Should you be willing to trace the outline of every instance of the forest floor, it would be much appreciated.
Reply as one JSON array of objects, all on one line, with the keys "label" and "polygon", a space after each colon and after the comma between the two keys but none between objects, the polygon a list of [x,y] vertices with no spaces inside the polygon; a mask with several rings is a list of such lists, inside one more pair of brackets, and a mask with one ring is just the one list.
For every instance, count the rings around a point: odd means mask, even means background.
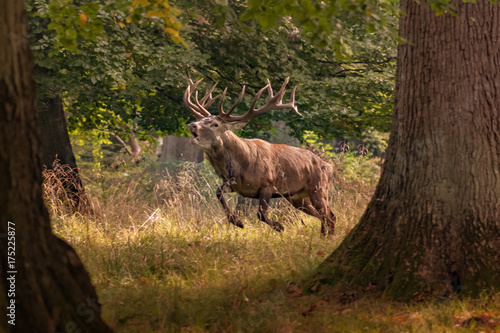
[{"label": "forest floor", "polygon": [[458,295],[453,298],[414,301],[408,304],[387,299],[382,295],[361,296],[347,290],[340,292],[324,286],[319,290],[305,291],[302,282],[312,275],[319,264],[332,253],[349,231],[356,225],[374,190],[378,170],[377,161],[352,157],[340,159],[342,170],[332,187],[331,206],[338,219],[334,237],[321,237],[319,221],[291,210],[288,204],[278,200],[269,213],[284,223],[285,231],[279,234],[257,220],[255,203],[250,200],[239,200],[236,195],[229,195],[231,204],[245,224],[243,230],[229,225],[214,195],[218,180],[208,165],[183,164],[175,174],[166,172],[163,166],[144,162],[142,166],[123,166],[113,171],[95,171],[92,167],[83,168],[83,177],[92,213],[71,215],[62,204],[55,187],[46,186],[46,201],[51,213],[54,232],[74,247],[88,270],[103,306],[103,318],[118,332],[500,332],[500,294],[485,294],[476,300]]}]

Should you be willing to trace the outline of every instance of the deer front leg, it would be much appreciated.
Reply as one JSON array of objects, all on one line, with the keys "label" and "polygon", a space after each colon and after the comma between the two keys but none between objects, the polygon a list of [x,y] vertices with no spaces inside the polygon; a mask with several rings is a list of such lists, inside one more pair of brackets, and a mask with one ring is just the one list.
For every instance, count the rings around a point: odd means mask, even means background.
[{"label": "deer front leg", "polygon": [[223,193],[233,192],[232,191],[232,189],[228,186],[225,184],[221,184],[217,189],[216,194],[225,212],[230,223],[231,223],[238,227],[243,228],[244,226],[242,222],[233,214],[231,212],[223,195]]},{"label": "deer front leg", "polygon": [[266,214],[269,204],[269,202],[272,196],[272,191],[268,188],[262,188],[259,192],[259,203],[258,216],[259,220],[263,221],[277,231],[280,232],[284,229],[282,225],[278,222],[273,222],[269,220],[266,216]]}]

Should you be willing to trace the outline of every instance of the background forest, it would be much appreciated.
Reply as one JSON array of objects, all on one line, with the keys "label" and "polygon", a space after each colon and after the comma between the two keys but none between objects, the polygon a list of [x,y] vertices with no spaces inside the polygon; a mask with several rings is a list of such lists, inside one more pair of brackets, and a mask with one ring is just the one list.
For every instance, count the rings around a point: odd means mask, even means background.
[{"label": "background forest", "polygon": [[[347,15],[338,19],[342,27],[342,36],[336,47],[326,45],[321,48],[310,42],[313,35],[285,20],[279,26],[266,30],[255,20],[242,21],[238,18],[247,9],[245,1],[233,1],[224,6],[208,1],[189,1],[176,4],[179,9],[177,20],[182,43],[176,43],[164,29],[165,23],[157,17],[150,19],[140,17],[127,23],[130,13],[130,1],[101,1],[79,6],[65,2],[29,1],[30,31],[36,69],[39,99],[41,103],[60,95],[64,99],[65,111],[69,112],[69,128],[72,133],[106,137],[105,132],[126,133],[132,131],[142,140],[164,134],[187,135],[186,123],[193,119],[182,103],[182,95],[189,79],[204,78],[207,86],[219,81],[219,93],[228,86],[228,98],[236,98],[244,84],[248,92],[238,110],[246,110],[255,92],[263,86],[268,78],[277,86],[287,77],[291,77],[291,85],[298,85],[297,106],[304,111],[302,119],[278,112],[259,117],[242,131],[242,136],[255,136],[256,132],[268,133],[273,130],[270,120],[284,120],[289,127],[291,136],[302,139],[305,131],[311,131],[325,139],[370,136],[374,131],[387,132],[389,128],[394,75],[396,42],[391,29],[383,29],[377,33],[367,28],[363,22]],[[396,17],[388,16],[387,27],[395,29]],[[78,13],[85,13],[84,21]],[[59,31],[64,31],[64,37],[59,36]]]}]

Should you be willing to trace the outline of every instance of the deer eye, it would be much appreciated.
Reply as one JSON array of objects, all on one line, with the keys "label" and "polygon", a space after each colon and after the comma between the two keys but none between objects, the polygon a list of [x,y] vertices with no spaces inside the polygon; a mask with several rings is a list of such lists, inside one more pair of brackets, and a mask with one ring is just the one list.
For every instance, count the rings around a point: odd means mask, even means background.
[{"label": "deer eye", "polygon": [[211,125],[213,126],[211,127],[216,127],[220,126],[216,123]]}]

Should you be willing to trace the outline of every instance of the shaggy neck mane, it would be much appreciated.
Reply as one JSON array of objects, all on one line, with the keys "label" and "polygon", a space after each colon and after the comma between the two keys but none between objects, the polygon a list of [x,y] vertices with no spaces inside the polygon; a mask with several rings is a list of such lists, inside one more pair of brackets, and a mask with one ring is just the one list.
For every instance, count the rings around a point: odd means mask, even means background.
[{"label": "shaggy neck mane", "polygon": [[248,155],[247,153],[249,149],[248,144],[248,140],[240,138],[230,131],[226,131],[220,138],[220,140],[217,145],[213,145],[210,149],[206,149],[205,153],[210,163],[213,167],[217,175],[221,177],[226,182],[230,182],[235,175],[233,161],[243,161],[243,155]]}]

